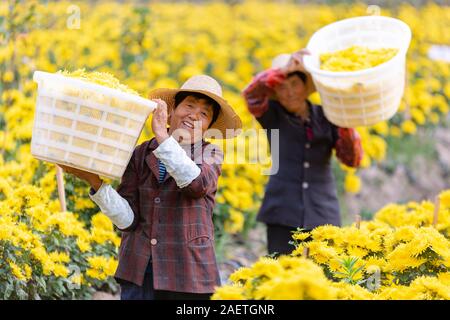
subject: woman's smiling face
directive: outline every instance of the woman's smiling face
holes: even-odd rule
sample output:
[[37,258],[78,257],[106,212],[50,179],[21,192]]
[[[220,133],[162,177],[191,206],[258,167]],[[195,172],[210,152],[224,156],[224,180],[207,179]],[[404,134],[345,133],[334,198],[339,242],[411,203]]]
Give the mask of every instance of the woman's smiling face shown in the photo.
[[178,142],[185,143],[193,143],[202,139],[204,133],[209,127],[212,121],[214,113],[213,106],[205,99],[188,95],[170,112],[169,121],[170,126],[169,133],[184,139]]

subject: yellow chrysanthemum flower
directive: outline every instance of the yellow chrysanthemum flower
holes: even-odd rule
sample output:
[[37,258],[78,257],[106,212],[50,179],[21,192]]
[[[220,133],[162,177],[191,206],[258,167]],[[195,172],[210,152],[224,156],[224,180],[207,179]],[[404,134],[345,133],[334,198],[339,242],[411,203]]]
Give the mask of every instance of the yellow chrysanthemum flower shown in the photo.
[[320,68],[324,70],[333,71],[354,71],[371,68],[381,64],[393,58],[397,53],[399,49],[391,48],[372,49],[365,47],[355,45],[345,49],[329,53],[324,53],[320,55]]

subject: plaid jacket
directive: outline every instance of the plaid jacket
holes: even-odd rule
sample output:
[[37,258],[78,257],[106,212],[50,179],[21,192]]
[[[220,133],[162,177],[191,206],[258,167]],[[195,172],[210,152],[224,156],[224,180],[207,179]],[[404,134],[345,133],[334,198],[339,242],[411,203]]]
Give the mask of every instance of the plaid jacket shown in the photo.
[[220,286],[220,278],[216,261],[214,246],[214,230],[212,217],[218,180],[223,159],[223,152],[216,146],[204,141],[188,146],[197,151],[188,154],[200,166],[201,174],[185,188],[180,189],[173,178],[167,173],[162,183],[158,182],[159,173],[158,160],[152,151],[158,147],[158,142],[154,138],[136,147],[116,192],[129,202],[134,214],[134,220],[131,226],[122,230],[122,240],[119,250],[119,263],[115,276],[118,281],[122,279],[139,285],[143,284],[145,270],[151,256],[154,278],[154,289],[195,293],[212,293],[215,286]]

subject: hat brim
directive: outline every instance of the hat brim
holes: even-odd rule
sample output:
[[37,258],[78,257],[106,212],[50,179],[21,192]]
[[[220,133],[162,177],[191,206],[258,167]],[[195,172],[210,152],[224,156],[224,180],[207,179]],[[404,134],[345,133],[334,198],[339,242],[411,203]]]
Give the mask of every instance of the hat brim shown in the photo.
[[239,134],[242,127],[242,123],[240,117],[235,112],[225,99],[208,91],[200,90],[179,89],[161,88],[152,90],[149,94],[149,99],[156,99],[158,98],[164,100],[167,104],[169,114],[175,106],[175,95],[180,92],[187,92],[200,93],[209,97],[218,103],[220,107],[219,114],[215,122],[211,125],[211,129],[218,129],[222,134],[222,138],[233,138]]
[[[305,86],[306,88],[307,96],[308,96],[317,91],[312,77],[310,73],[305,69],[303,65],[299,65],[297,70],[291,72],[293,72],[297,71],[305,74],[307,78]],[[273,59],[271,69],[281,69],[288,65],[289,60],[292,55],[290,54],[281,54],[279,55]]]

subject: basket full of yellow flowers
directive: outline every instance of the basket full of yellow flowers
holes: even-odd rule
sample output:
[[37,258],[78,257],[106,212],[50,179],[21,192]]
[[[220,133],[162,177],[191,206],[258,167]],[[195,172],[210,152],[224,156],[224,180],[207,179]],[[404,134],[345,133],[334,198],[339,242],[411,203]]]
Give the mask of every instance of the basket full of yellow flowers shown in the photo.
[[411,39],[411,31],[407,24],[397,19],[379,16],[365,16],[342,20],[328,25],[317,31],[310,39],[307,48],[312,54],[304,57],[305,68],[311,73],[316,88],[320,95],[325,114],[330,121],[339,126],[346,127],[369,126],[388,119],[394,115],[398,109],[404,92],[405,80],[405,65],[406,55]]
[[36,71],[33,76],[34,81],[38,83],[38,90],[31,146],[31,153],[38,159],[95,173],[111,179],[120,179],[125,170],[144,125],[149,115],[156,107],[156,103],[141,97],[134,91],[121,83],[111,74],[98,72],[89,72],[82,69],[70,73],[65,71],[56,73],[49,73]]

